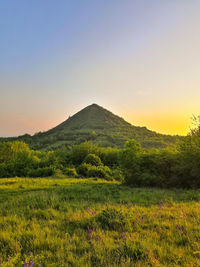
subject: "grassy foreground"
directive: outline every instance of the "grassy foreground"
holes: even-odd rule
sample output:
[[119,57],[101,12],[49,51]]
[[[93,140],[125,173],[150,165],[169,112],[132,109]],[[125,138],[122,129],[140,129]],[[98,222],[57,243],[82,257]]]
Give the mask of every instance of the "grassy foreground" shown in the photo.
[[23,178],[12,178],[8,179],[0,179],[0,266],[23,266],[24,262],[29,263],[31,259],[35,264],[29,266],[142,266],[200,266],[200,190],[175,190],[143,189],[128,188],[117,183],[91,179],[41,178],[43,179]]

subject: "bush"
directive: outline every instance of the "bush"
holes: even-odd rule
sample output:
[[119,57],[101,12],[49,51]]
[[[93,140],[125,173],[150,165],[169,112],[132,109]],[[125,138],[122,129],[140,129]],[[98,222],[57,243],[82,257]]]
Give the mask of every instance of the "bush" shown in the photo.
[[31,177],[48,177],[53,175],[54,173],[54,171],[52,167],[44,167],[46,168],[41,168],[33,169],[28,171],[28,176]]
[[77,172],[80,176],[81,175],[85,177],[87,176],[87,173],[90,167],[91,169],[92,165],[84,163],[83,163],[77,168]]
[[111,178],[111,169],[110,171],[109,167],[105,166],[90,166],[88,169],[87,173],[87,177],[91,177],[106,178],[108,179]]
[[112,172],[112,177],[117,181],[124,182],[124,176],[121,169],[118,167],[117,167],[113,169]]
[[101,166],[102,164],[101,160],[97,155],[93,154],[88,154],[84,160],[84,163],[89,164],[96,166]]
[[171,177],[170,182],[171,185],[175,187],[192,188],[200,188],[200,152],[195,151],[193,152],[182,152],[178,155],[178,159],[176,165],[175,164],[173,170],[174,174],[174,177]]
[[100,151],[100,155],[99,155],[104,165],[111,167],[118,166],[119,166],[119,156],[120,150],[116,148],[113,148],[109,147],[107,148],[101,148]]
[[126,184],[139,185],[140,181],[140,170],[139,159],[141,148],[139,144],[134,140],[130,140],[126,142],[125,147],[120,153],[120,165],[124,175],[124,180]]
[[97,219],[100,223],[103,229],[105,229],[117,231],[121,231],[132,230],[130,229],[131,225],[129,219],[128,221],[128,216],[123,214],[123,212],[114,208],[107,208],[102,211],[97,218]]
[[162,186],[159,182],[159,176],[146,172],[142,173],[141,172],[140,179],[139,184],[138,182],[137,186],[149,186],[151,187],[156,186],[154,187],[159,186],[163,187]]
[[167,187],[171,187],[178,186],[177,181],[177,177],[178,173],[174,170],[177,164],[177,152],[167,150],[153,151],[149,151],[145,153],[140,150],[138,145],[134,141],[130,140],[132,141],[127,142],[125,149],[121,153],[121,166],[125,178],[124,180],[126,184],[130,184],[136,186],[146,186]]
[[84,160],[88,154],[96,154],[98,147],[93,145],[91,142],[85,142],[78,145],[74,145],[71,151],[70,156],[72,163],[77,166],[78,165],[82,164]]
[[14,172],[14,168],[13,164],[9,163],[5,164],[7,163],[1,163],[0,166],[0,178],[11,177],[13,176],[14,178],[15,174]]
[[75,168],[64,168],[63,170],[63,174],[67,175],[69,177],[77,177],[77,173]]

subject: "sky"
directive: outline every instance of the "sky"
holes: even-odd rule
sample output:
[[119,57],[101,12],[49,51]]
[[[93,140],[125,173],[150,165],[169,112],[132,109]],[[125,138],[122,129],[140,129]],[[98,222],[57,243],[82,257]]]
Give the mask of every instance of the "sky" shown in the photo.
[[150,129],[161,133],[186,135],[189,130],[192,115],[199,115],[200,85],[200,0],[170,0],[166,1],[154,0],[47,0],[0,0],[0,136],[15,136],[27,133],[32,134],[52,128],[88,105],[95,103],[111,111],[136,126],[145,126]]

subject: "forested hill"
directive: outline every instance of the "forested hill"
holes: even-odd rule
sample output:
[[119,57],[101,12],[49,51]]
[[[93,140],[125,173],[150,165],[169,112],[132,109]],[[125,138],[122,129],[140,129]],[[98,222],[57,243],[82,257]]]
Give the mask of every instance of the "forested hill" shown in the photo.
[[43,150],[56,149],[65,146],[81,143],[85,141],[90,141],[101,146],[123,147],[126,140],[134,139],[140,143],[143,147],[148,148],[154,147],[161,148],[168,146],[174,146],[175,143],[184,137],[177,136],[163,135],[149,130],[145,127],[136,127],[127,122],[122,118],[103,108],[96,104],[93,104],[83,109],[59,125],[49,131],[37,133],[33,137],[27,134],[14,138],[1,138],[0,141],[13,140],[21,140],[29,144],[30,148]]

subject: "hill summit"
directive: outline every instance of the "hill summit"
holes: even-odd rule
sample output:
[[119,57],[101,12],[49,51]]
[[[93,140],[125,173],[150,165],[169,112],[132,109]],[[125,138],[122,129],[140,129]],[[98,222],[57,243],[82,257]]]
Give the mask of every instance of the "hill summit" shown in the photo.
[[134,139],[139,142],[142,146],[147,148],[152,147],[161,148],[159,147],[173,146],[180,137],[178,136],[163,135],[149,130],[145,127],[134,126],[127,122],[122,118],[116,115],[104,108],[96,104],[92,104],[83,109],[57,126],[45,132],[41,132],[31,136],[26,134],[17,138],[7,138],[7,140],[22,140],[29,144],[31,148],[36,149],[48,150],[49,149],[57,149],[63,146],[69,146],[75,144],[79,144],[85,141],[90,141],[101,146],[123,147],[126,141],[130,139]]
[[76,130],[91,129],[95,130],[104,129],[109,129],[115,127],[119,127],[119,125],[126,127],[130,126],[131,124],[127,122],[122,118],[116,115],[100,106],[96,104],[92,104],[81,110],[71,117],[70,117],[65,121],[56,127],[47,132],[50,132],[60,130],[66,131],[67,130]]

